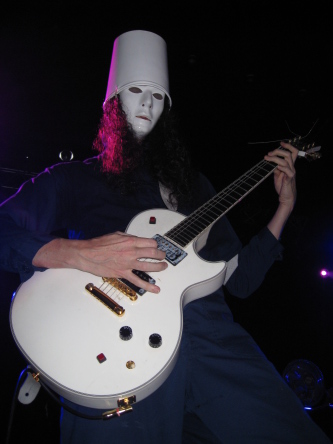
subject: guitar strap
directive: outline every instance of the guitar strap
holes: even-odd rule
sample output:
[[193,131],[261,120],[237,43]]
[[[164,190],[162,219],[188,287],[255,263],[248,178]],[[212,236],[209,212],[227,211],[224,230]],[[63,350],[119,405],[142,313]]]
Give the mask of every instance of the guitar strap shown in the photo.
[[168,209],[174,211],[176,211],[178,207],[178,203],[176,199],[177,198],[172,197],[169,189],[166,187],[160,182],[159,183],[160,193],[163,201]]
[[238,266],[238,254],[226,263],[227,268],[223,285],[225,285]]
[[[176,199],[170,195],[170,190],[166,187],[160,182],[159,183],[160,193],[163,201],[166,206],[169,210],[176,211],[178,207],[178,204]],[[238,254],[226,263],[227,268],[225,276],[223,285],[225,285],[231,276],[238,266]]]

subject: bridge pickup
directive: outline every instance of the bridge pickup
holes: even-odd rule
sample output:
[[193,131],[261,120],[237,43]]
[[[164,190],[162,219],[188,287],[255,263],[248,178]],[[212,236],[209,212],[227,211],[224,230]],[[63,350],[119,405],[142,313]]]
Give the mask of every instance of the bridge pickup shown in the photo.
[[164,237],[158,234],[157,234],[152,238],[156,240],[158,245],[158,249],[165,251],[166,255],[166,260],[173,265],[176,265],[184,259],[187,255],[187,253]]
[[114,313],[118,316],[122,316],[125,312],[125,309],[118,304],[111,298],[91,283],[90,283],[85,286],[86,290],[92,295],[106,306]]
[[[156,281],[150,276],[146,273],[145,272],[133,269],[132,272],[141,279],[154,285]],[[146,290],[137,286],[125,279],[121,278],[120,281],[140,295],[146,294]]]

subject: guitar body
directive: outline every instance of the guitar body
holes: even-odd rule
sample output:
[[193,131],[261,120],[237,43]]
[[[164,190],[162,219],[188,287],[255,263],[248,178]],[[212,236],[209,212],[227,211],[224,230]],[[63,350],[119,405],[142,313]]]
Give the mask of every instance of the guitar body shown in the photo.
[[[145,293],[133,301],[113,287],[110,297],[125,309],[125,313],[119,317],[84,288],[91,282],[97,287],[103,286],[103,279],[81,271],[69,269],[50,269],[43,272],[35,272],[31,279],[21,285],[13,298],[10,311],[10,322],[12,334],[18,347],[35,372],[39,372],[41,380],[61,396],[77,404],[93,408],[108,409],[116,407],[118,399],[135,395],[137,401],[144,399],[157,389],[166,379],[176,363],[182,335],[182,309],[189,302],[212,293],[222,285],[226,267],[224,262],[213,263],[202,260],[198,255],[195,243],[190,243],[184,250],[188,255],[175,266],[170,264],[164,272],[149,274],[161,288],[160,294]],[[170,210],[155,209],[141,213],[132,220],[127,229],[128,234],[151,238],[156,234],[162,235],[186,217]],[[161,336],[162,343],[157,349],[149,345],[149,337],[156,333]],[[128,340],[121,339],[119,332],[123,326],[131,328],[133,336]],[[156,217],[156,224],[148,223],[151,216]],[[96,358],[102,354],[106,359],[102,363]]]

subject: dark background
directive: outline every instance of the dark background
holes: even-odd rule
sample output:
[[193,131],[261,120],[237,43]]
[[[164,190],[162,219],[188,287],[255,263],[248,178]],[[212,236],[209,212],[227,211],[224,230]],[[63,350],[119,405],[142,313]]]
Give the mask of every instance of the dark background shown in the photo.
[[[260,289],[244,302],[227,296],[236,318],[254,337],[267,356],[281,373],[289,362],[295,359],[306,359],[316,364],[323,373],[327,390],[333,386],[332,348],[333,279],[319,277],[320,268],[333,269],[332,147],[331,143],[332,109],[332,14],[329,10],[330,2],[316,2],[307,6],[300,2],[290,2],[287,6],[280,2],[219,2],[194,5],[165,3],[105,4],[101,2],[81,3],[50,0],[42,6],[16,4],[1,13],[0,22],[0,200],[10,196],[23,181],[48,166],[60,161],[58,152],[71,150],[77,160],[92,155],[91,147],[102,112],[114,39],[123,32],[142,28],[160,34],[168,44],[171,95],[182,133],[197,164],[219,191],[255,164],[282,139],[310,134],[312,140],[322,147],[323,158],[311,163],[301,159],[297,163],[298,201],[281,239],[285,249],[283,260],[274,265]],[[14,344],[9,327],[8,316],[11,295],[20,282],[15,275],[1,272],[1,336],[2,376],[1,405],[3,422],[8,423],[11,400],[18,377],[25,364]],[[24,435],[27,442],[58,442],[58,407],[42,392],[32,405],[18,406],[14,417],[12,443]],[[271,177],[228,214],[242,241],[246,242],[268,222],[277,203]],[[328,407],[311,414],[325,431],[332,436],[332,419]]]

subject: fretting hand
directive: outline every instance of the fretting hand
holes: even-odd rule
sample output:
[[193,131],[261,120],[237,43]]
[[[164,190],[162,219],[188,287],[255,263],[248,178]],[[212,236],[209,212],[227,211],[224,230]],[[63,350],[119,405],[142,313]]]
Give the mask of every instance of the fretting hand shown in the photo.
[[274,182],[275,188],[279,196],[279,206],[277,211],[268,225],[268,227],[275,237],[279,238],[286,222],[295,205],[297,193],[296,190],[296,173],[294,165],[299,151],[289,143],[281,142],[281,146],[286,150],[276,149],[268,153],[264,158],[268,161],[276,163],[277,167],[274,172]]

